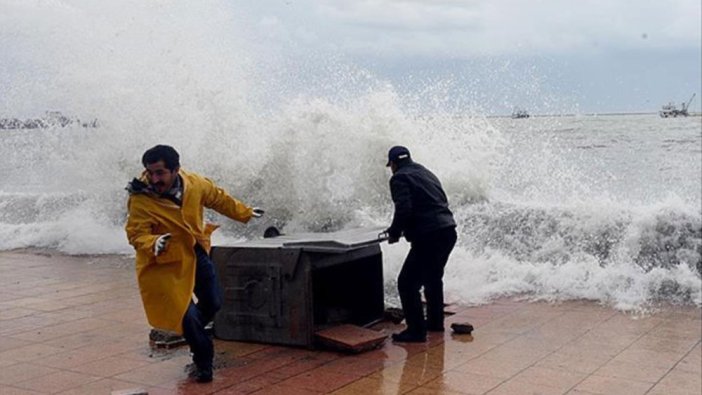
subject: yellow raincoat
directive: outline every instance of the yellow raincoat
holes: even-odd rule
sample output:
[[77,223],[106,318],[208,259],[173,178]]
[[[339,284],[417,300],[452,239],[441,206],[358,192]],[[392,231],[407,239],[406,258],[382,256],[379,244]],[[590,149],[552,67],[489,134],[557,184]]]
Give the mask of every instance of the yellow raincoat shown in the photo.
[[[179,173],[183,181],[183,195],[181,207],[169,200],[145,193],[131,193],[128,202],[128,217],[126,228],[129,243],[136,249],[136,271],[142,300],[149,324],[154,327],[182,334],[182,320],[192,297],[195,281],[196,259],[194,247],[197,242],[209,253],[211,245],[209,236],[218,226],[211,224],[205,224],[203,218],[204,207],[210,208],[228,217],[246,223],[252,216],[252,208],[233,198],[210,180],[197,174],[187,172],[181,169]],[[154,256],[154,245],[158,236],[167,233],[172,235],[164,251],[159,256]],[[142,181],[147,181],[146,176],[142,174]]]

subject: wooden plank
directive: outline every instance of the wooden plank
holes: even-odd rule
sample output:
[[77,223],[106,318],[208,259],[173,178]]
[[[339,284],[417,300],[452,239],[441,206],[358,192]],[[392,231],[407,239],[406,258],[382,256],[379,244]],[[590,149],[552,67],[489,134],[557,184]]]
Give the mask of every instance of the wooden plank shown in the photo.
[[357,353],[377,348],[383,344],[387,337],[385,333],[349,324],[344,324],[325,329],[315,332],[315,336],[319,343],[335,350],[348,352]]

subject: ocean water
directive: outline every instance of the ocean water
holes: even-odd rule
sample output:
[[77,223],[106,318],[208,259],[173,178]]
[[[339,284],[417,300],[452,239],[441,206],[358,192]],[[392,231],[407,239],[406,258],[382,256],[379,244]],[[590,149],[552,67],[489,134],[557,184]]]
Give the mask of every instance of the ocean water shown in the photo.
[[[661,302],[702,306],[702,118],[661,119],[657,115],[540,117],[517,119],[485,117],[479,105],[456,105],[460,98],[445,97],[447,81],[431,82],[408,93],[341,59],[288,49],[275,53],[254,43],[248,20],[217,1],[194,5],[169,5],[169,18],[161,18],[163,3],[91,6],[74,0],[37,5],[10,2],[0,19],[0,44],[7,56],[0,60],[0,117],[41,117],[43,110],[62,110],[66,115],[100,121],[96,129],[75,125],[27,130],[0,130],[0,250],[33,247],[54,249],[69,254],[133,254],[123,230],[126,214],[126,182],[140,173],[142,151],[158,143],[172,144],[181,154],[183,167],[207,175],[246,203],[266,208],[266,218],[244,226],[211,213],[208,218],[224,225],[214,236],[215,245],[259,237],[267,226],[276,225],[285,232],[324,231],[389,224],[393,210],[388,188],[390,172],[385,166],[387,148],[398,143],[410,147],[414,159],[432,169],[443,182],[458,223],[459,240],[447,266],[445,278],[447,299],[463,303],[483,303],[508,294],[553,301],[585,298],[624,310],[647,310]],[[382,246],[389,301],[395,300],[394,282],[408,248],[406,243]]]

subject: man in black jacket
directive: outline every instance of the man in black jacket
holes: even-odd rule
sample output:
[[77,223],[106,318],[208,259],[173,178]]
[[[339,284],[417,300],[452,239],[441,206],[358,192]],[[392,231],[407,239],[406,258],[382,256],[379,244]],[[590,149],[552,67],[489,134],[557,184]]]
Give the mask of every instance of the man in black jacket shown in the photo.
[[[418,163],[412,161],[409,150],[401,145],[390,148],[387,166],[391,168],[393,175],[390,180],[390,187],[395,209],[392,224],[387,230],[389,244],[397,242],[402,235],[412,245],[398,277],[398,289],[407,326],[405,330],[392,336],[393,340],[400,342],[425,342],[427,331],[444,331],[443,304],[443,280],[444,268],[457,239],[453,214],[449,209],[446,195],[437,177],[430,171]],[[423,285],[427,306],[427,318],[425,322],[419,292]]]

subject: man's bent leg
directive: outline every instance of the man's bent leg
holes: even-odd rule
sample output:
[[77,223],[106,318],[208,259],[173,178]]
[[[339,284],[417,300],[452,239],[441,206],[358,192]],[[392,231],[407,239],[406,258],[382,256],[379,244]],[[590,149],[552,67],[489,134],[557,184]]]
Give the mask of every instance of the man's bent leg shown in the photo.
[[214,319],[216,312],[219,311],[222,305],[222,295],[216,271],[216,267],[204,249],[198,243],[195,247],[196,256],[197,260],[196,277],[194,292],[198,300],[197,306],[201,313],[204,321],[203,325],[205,325]]
[[[195,245],[196,260],[196,275],[194,291],[198,301],[197,305],[191,303],[186,314],[186,318],[190,316],[189,328],[191,341],[186,337],[193,353],[193,360],[197,368],[197,380],[201,382],[207,382],[212,380],[214,349],[212,339],[205,330],[205,326],[213,319],[217,311],[221,308],[222,298],[214,264],[205,251],[200,245]],[[184,318],[184,333],[186,325]]]
[[444,327],[444,306],[443,281],[444,269],[450,254],[456,242],[457,236],[454,228],[451,228],[437,232],[435,242],[435,249],[426,263],[424,275],[425,275],[424,293],[427,304],[427,329],[431,331],[443,331]]
[[204,329],[206,322],[203,322],[203,318],[199,309],[191,302],[182,321],[183,331],[183,335],[188,344],[193,355],[193,361],[197,367],[198,381],[212,381],[212,364],[214,352],[213,344],[211,339]]

